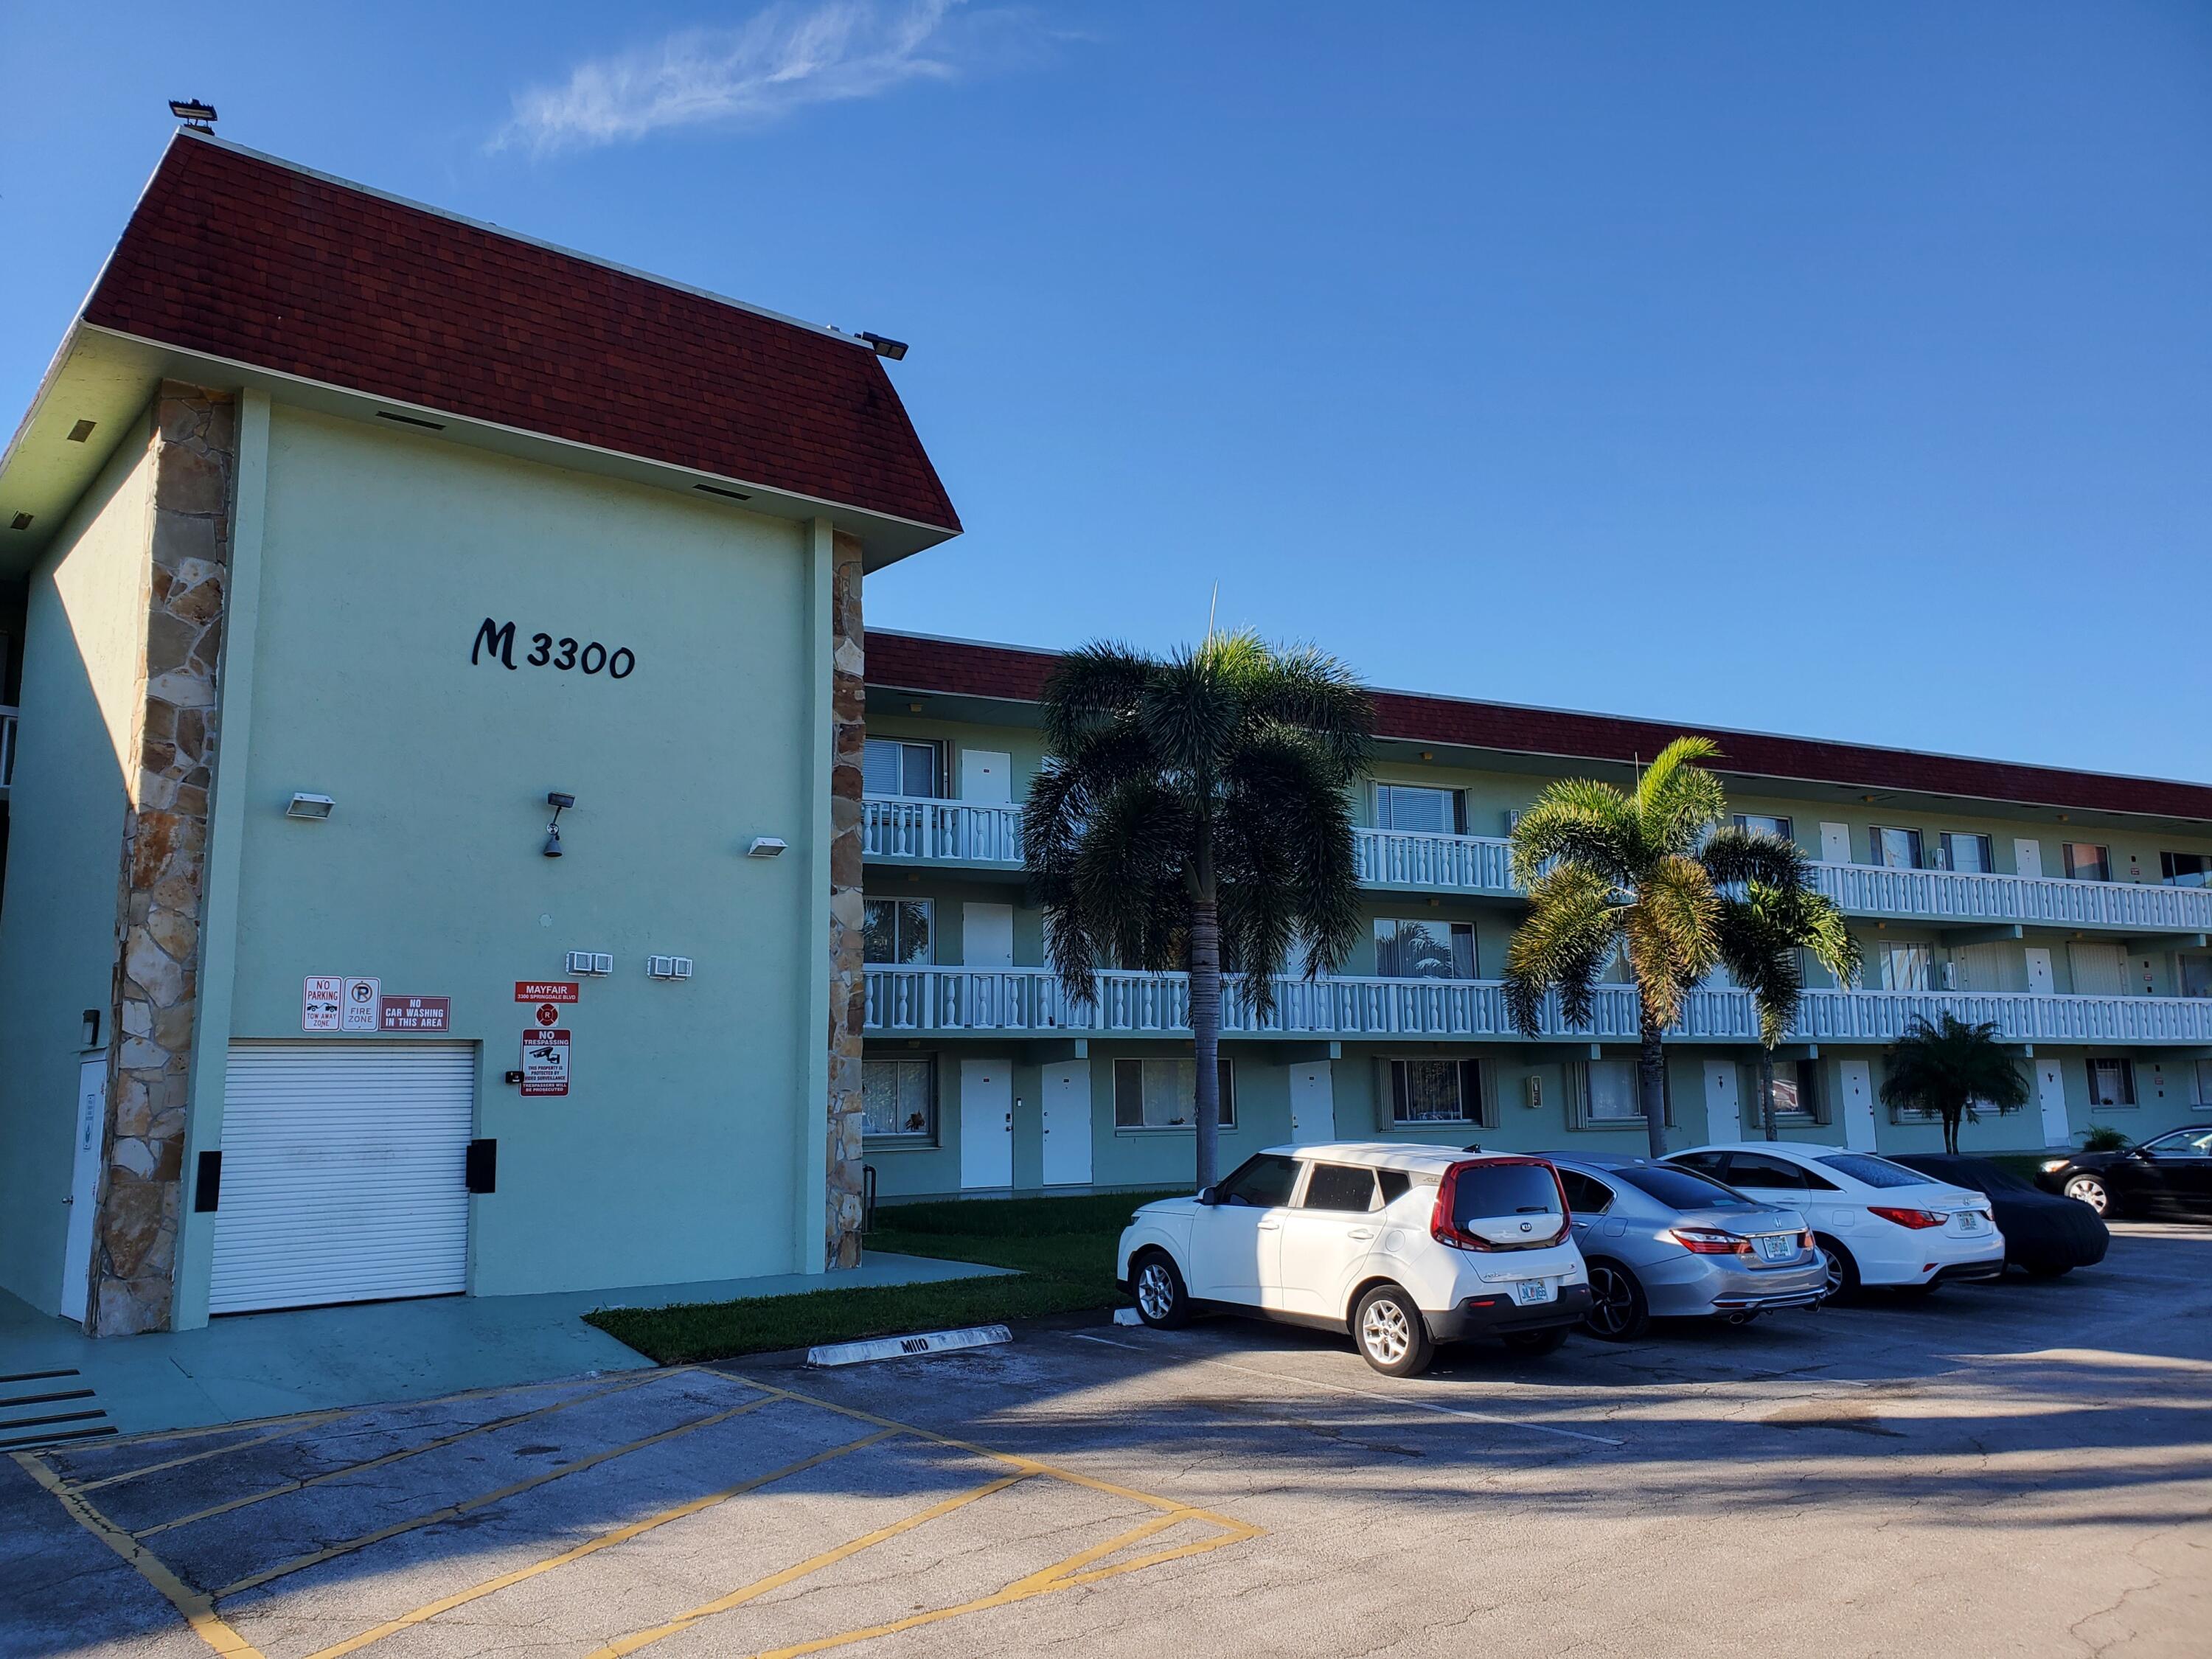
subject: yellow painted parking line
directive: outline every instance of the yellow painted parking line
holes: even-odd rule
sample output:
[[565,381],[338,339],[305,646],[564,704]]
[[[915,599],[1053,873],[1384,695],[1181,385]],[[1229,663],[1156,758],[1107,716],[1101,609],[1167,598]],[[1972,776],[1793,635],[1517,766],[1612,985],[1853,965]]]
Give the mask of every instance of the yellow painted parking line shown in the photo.
[[173,1605],[192,1629],[212,1650],[230,1659],[263,1659],[261,1653],[213,1612],[213,1597],[191,1588],[127,1532],[106,1518],[82,1494],[71,1491],[58,1474],[33,1453],[12,1454],[18,1464],[49,1491],[82,1526],[113,1550]]
[[629,1453],[666,1442],[775,1403],[780,1395],[770,1390],[757,1400],[677,1425],[666,1431],[601,1451],[479,1496],[452,1504],[274,1565],[208,1592],[211,1600],[219,1601],[301,1570],[436,1522],[449,1520]]
[[[617,1659],[688,1630],[706,1619],[730,1610],[849,1558],[857,1553],[1032,1477],[1026,1470],[1000,1477],[828,1550],[681,1614],[666,1622],[622,1638],[592,1652],[587,1659]],[[332,1650],[310,1659],[327,1659],[342,1650]]]
[[[426,1604],[309,1656],[307,1659],[339,1659],[399,1631],[416,1626],[459,1607],[752,1491],[893,1437],[896,1431],[882,1430],[794,1462],[769,1473],[646,1517],[529,1566],[513,1571]],[[1014,1475],[996,1484],[1004,1486],[1021,1478]]]
[[[532,1383],[496,1385],[415,1401],[393,1401],[374,1406],[325,1409],[183,1429],[153,1431],[101,1441],[99,1449],[104,1452],[127,1446],[155,1444],[172,1440],[191,1440],[243,1429],[268,1428],[270,1432],[80,1483],[64,1480],[74,1491],[88,1492],[181,1466],[256,1446],[321,1424],[373,1411],[402,1411],[434,1407],[481,1398],[562,1387],[584,1387],[599,1379],[572,1376]],[[661,1368],[644,1367],[636,1374],[641,1381],[699,1370],[696,1364]]]
[[904,1618],[762,1652],[755,1659],[793,1659],[1077,1588],[1170,1560],[1209,1552],[1261,1534],[1261,1528],[1234,1522],[1232,1533],[1086,1571],[1081,1570],[1148,1537],[1188,1520],[1213,1520],[1198,1510],[1177,1510],[1158,1515],[1139,1526],[983,1596],[959,1604],[908,1615]]
[[1208,1511],[1190,1508],[1168,1498],[1125,1487],[1023,1455],[986,1446],[732,1373],[724,1373],[750,1385],[792,1401],[817,1407],[860,1420],[898,1430],[921,1437],[1161,1510],[1172,1510],[1225,1528],[1238,1528],[1248,1524]]
[[[296,1420],[288,1419],[287,1425],[256,1437],[193,1453],[80,1484],[70,1484],[70,1491],[88,1493],[163,1471],[272,1442],[310,1427],[348,1415],[353,1408],[315,1413]],[[120,1443],[110,1440],[103,1443],[103,1449]]]
[[276,1497],[388,1465],[454,1444],[472,1437],[569,1409],[634,1389],[653,1379],[656,1374],[648,1370],[641,1376],[543,1407],[489,1420],[420,1444],[307,1477],[293,1480],[137,1530],[136,1535],[142,1539],[228,1513]]

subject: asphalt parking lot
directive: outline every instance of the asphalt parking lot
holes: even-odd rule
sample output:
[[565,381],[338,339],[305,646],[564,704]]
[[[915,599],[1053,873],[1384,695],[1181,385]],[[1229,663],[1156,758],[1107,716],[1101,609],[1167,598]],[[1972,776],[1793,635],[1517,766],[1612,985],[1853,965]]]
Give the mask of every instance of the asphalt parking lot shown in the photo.
[[614,1376],[43,1453],[0,1462],[0,1654],[424,1656],[1038,1653],[1404,1655],[2203,1655],[2212,1627],[2212,1229],[2126,1224],[2098,1269],[1765,1320],[1746,1328],[1670,1328],[1625,1348],[1579,1340],[1543,1360],[1469,1348],[1410,1382],[1376,1377],[1340,1340],[1227,1321],[1166,1334],[1105,1325],[1031,1329],[1010,1347],[826,1373],[760,1362]]

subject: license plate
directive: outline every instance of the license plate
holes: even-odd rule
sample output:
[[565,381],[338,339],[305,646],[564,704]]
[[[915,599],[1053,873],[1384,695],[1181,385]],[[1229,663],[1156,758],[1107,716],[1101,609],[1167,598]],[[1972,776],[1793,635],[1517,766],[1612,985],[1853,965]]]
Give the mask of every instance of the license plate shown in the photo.
[[1762,1258],[1769,1261],[1784,1261],[1792,1259],[1797,1253],[1798,1243],[1794,1235],[1760,1236],[1756,1242]]
[[1980,1213],[1968,1211],[1959,1212],[1959,1218],[1962,1231],[1971,1233],[1981,1231],[1984,1226],[1984,1221]]
[[1516,1302],[1522,1304],[1547,1303],[1553,1299],[1553,1288],[1547,1280],[1527,1280],[1518,1282],[1516,1286]]

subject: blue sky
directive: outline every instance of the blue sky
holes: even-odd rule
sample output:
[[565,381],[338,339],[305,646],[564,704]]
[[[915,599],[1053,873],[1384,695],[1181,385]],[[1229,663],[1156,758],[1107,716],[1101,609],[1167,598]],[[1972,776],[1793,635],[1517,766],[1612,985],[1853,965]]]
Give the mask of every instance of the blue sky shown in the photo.
[[12,109],[0,143],[0,400],[12,425],[167,136],[167,97],[216,102],[224,136],[331,172],[805,317],[913,341],[894,376],[970,529],[870,584],[875,623],[1056,646],[1103,634],[1164,647],[1202,631],[1216,581],[1222,621],[1326,644],[1379,684],[2212,780],[2212,8],[2198,3],[1434,5],[839,3],[220,6],[6,7],[0,29]]

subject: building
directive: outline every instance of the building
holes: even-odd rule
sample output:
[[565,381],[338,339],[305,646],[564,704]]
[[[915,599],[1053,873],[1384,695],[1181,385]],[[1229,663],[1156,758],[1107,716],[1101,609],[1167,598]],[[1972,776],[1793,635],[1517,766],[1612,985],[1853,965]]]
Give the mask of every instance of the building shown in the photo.
[[[2094,1123],[2142,1137],[2212,1111],[2212,787],[1721,731],[1730,804],[1745,822],[1796,838],[1864,943],[1863,984],[1838,988],[1814,969],[1799,1025],[1776,1056],[1782,1133],[1870,1150],[1941,1150],[1941,1128],[1881,1103],[1881,1049],[1919,1014],[1993,1022],[2033,1074],[2031,1107],[1967,1128],[1969,1149],[2066,1147]],[[865,860],[866,895],[866,1158],[881,1196],[1173,1184],[1193,1168],[1192,1081],[1178,983],[1170,976],[1107,972],[1094,1006],[1072,1006],[1044,966],[1038,914],[1022,902],[1017,805],[1042,757],[1036,707],[1052,659],[1044,653],[875,630],[869,640]],[[1498,974],[1522,902],[1508,876],[1505,837],[1514,815],[1553,778],[1595,775],[1624,783],[1683,727],[1394,692],[1378,696],[1379,757],[1358,802],[1358,854],[1372,933],[1343,975],[1313,985],[1289,978],[1264,1030],[1226,999],[1222,1167],[1281,1141],[1377,1137],[1521,1151],[1567,1146],[1635,1153],[1647,1142],[1632,1082],[1638,1021],[1631,988],[1601,992],[1596,1029],[1520,1039],[1508,1019]],[[1698,991],[1668,1045],[1668,1109],[1675,1145],[1757,1133],[1756,1022],[1747,994],[1719,981]]]
[[9,590],[8,872],[0,912],[0,1288],[105,1334],[201,1324],[213,1312],[465,1290],[490,1295],[810,1271],[857,1260],[860,574],[957,534],[957,516],[871,344],[413,205],[185,131],[172,142],[0,465],[0,576]]
[[[862,574],[957,535],[960,523],[872,344],[407,203],[188,131],[172,143],[0,465],[0,1289],[102,1334],[194,1326],[222,1313],[392,1297],[671,1285],[852,1265],[870,1183],[883,1197],[1173,1185],[1192,1171],[1191,1074],[1176,977],[1110,972],[1089,1007],[1058,990],[1021,884],[1017,805],[1042,759],[1036,715],[1047,654],[861,629]],[[1881,1047],[1918,1012],[1993,1020],[2035,1073],[2036,1105],[1972,1132],[1980,1146],[2063,1146],[2094,1122],[2149,1133],[2196,1112],[2212,1090],[2212,788],[1724,732],[1736,809],[1803,843],[1868,943],[1868,984],[1815,988],[1778,1069],[1787,1133],[1876,1149],[1936,1144],[1880,1106]],[[1517,911],[1502,841],[1512,813],[1559,775],[1621,777],[1678,732],[1662,725],[1395,693],[1381,696],[1382,756],[1358,805],[1373,939],[1342,976],[1289,985],[1265,1030],[1230,1006],[1224,1154],[1334,1135],[1636,1149],[1633,992],[1607,990],[1594,1030],[1513,1035],[1495,974]],[[1745,995],[1711,985],[1669,1042],[1669,1115],[1683,1143],[1746,1124],[1755,1023]]]

